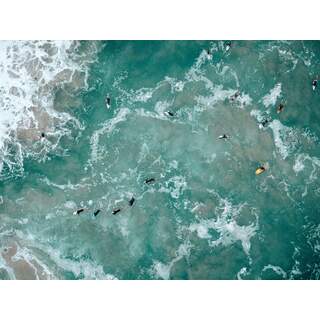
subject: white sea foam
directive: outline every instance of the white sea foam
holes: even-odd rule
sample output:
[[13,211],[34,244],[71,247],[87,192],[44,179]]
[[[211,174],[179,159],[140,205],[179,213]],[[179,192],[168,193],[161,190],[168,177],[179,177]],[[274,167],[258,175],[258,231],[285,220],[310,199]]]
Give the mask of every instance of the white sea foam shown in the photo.
[[[22,246],[17,242],[12,242],[7,249],[11,251],[6,257],[4,253],[0,253],[0,268],[3,267],[8,273],[10,279],[17,279],[24,275],[19,273],[26,271],[32,278],[37,279],[53,279],[54,277],[53,273],[49,269],[46,264],[42,261],[33,253],[31,249]],[[17,276],[16,271],[20,271]],[[32,275],[30,274],[30,270],[34,274]]]
[[172,160],[169,164],[169,168],[176,169],[178,168],[178,161],[174,160]]
[[292,51],[288,50],[283,50],[279,48],[278,50],[279,54],[280,57],[285,61],[291,62],[293,65],[291,69],[285,72],[287,73],[293,71],[295,69],[298,62],[298,58],[293,55]]
[[204,108],[210,107],[218,103],[219,102],[224,101],[234,94],[237,90],[231,89],[225,90],[222,85],[221,85],[214,87],[212,90],[212,94],[208,96],[200,96],[196,97],[197,104],[201,107],[197,109],[200,111]]
[[303,163],[305,159],[303,156],[304,155],[299,154],[297,158],[296,157],[295,162],[293,166],[293,170],[297,173],[301,171],[305,168],[304,163]]
[[[317,157],[313,157],[307,154],[303,153],[296,155],[294,166],[293,164],[293,169],[297,175],[302,173],[302,171],[306,171],[308,174],[310,171],[308,178],[305,182],[305,188],[303,194],[302,192],[302,197],[306,196],[308,192],[308,186],[314,182],[318,180],[318,175],[320,167],[320,161]],[[312,171],[311,168],[307,164],[310,163],[312,167]],[[318,192],[318,190],[315,190],[316,195]]]
[[[255,118],[256,118],[256,119],[260,124],[264,119],[264,113],[262,111],[255,109],[254,109],[250,111],[250,115]],[[261,127],[263,126],[259,127],[259,128],[263,128]]]
[[[48,151],[56,147],[61,137],[71,132],[68,124],[80,130],[80,123],[65,112],[58,112],[53,107],[53,89],[67,83],[72,83],[78,89],[86,86],[86,82],[88,70],[88,64],[94,60],[87,59],[94,56],[96,52],[90,52],[87,57],[77,55],[76,50],[79,43],[70,41],[0,41],[0,48],[0,127],[0,174],[5,164],[10,171],[17,170],[23,171],[23,160],[25,156],[37,151],[37,156],[41,156]],[[44,130],[51,139],[40,144],[40,132]]]
[[166,76],[165,79],[165,81],[169,83],[171,87],[171,93],[178,92],[182,92],[184,88],[185,82],[177,80],[177,79]]
[[241,93],[239,97],[236,100],[236,101],[235,105],[239,107],[240,108],[244,108],[244,107],[252,104],[252,98],[248,95],[250,94],[246,94],[242,93],[244,94]]
[[320,159],[319,159],[315,157],[311,157],[310,155],[302,153],[303,154],[298,154],[296,157],[295,162],[293,166],[293,169],[296,173],[297,174],[305,168],[305,163],[306,161],[310,161],[312,165],[313,169],[313,171],[310,177],[310,180],[315,180],[313,179],[315,171],[314,173],[314,171],[318,168],[316,167],[320,168]]
[[290,279],[294,279],[298,276],[302,275],[302,272],[300,270],[300,263],[298,259],[297,259],[300,252],[299,248],[295,247],[294,250],[294,254],[293,252],[292,259],[294,260],[294,264],[291,271],[290,272]]
[[242,267],[238,273],[237,274],[237,278],[238,280],[242,280],[242,276],[246,276],[248,273],[247,269],[246,267]]
[[[31,250],[25,247],[21,247],[17,245],[17,253],[13,256],[12,261],[16,261],[21,260],[25,261],[34,271],[37,280],[42,278],[49,279],[54,279],[54,274],[50,271],[49,267],[34,255]],[[36,264],[37,264],[43,269],[41,270],[40,271]],[[41,275],[39,272],[42,271]]]
[[270,92],[262,98],[262,101],[265,107],[268,108],[269,106],[273,106],[276,104],[277,100],[281,95],[281,83],[277,83],[274,88],[270,90]]
[[270,264],[266,266],[265,265],[262,271],[263,272],[267,270],[271,270],[275,272],[277,274],[281,276],[282,276],[283,279],[286,279],[287,278],[287,274],[281,267],[277,266],[275,266]]
[[75,210],[77,207],[76,203],[73,201],[67,201],[64,205],[66,208]]
[[145,103],[149,101],[153,96],[156,91],[164,85],[168,84],[167,83],[164,79],[164,81],[160,81],[156,86],[151,88],[147,87],[143,87],[137,90],[132,89],[130,90],[126,90],[121,87],[121,83],[127,76],[127,74],[123,74],[125,75],[121,75],[113,82],[113,87],[117,89],[120,93],[118,97],[119,101],[121,102],[123,106],[131,106],[138,102],[139,103]]
[[157,191],[161,192],[168,193],[170,194],[172,198],[178,199],[183,193],[186,189],[187,187],[187,183],[184,176],[175,176],[169,179],[170,180],[165,181],[165,187],[163,186]]
[[155,112],[162,118],[166,118],[165,112],[171,105],[171,103],[167,101],[158,101],[155,106]]
[[201,71],[201,67],[206,63],[207,58],[207,54],[205,50],[203,50],[197,58],[195,62],[186,74],[186,79],[189,81],[198,81],[203,79],[202,74],[204,73]]
[[211,80],[210,80],[204,75],[204,71],[201,69],[203,65],[207,62],[207,54],[205,50],[203,50],[197,58],[195,62],[185,75],[185,78],[187,82],[203,82],[205,85],[206,89],[211,90],[212,90],[214,86]]
[[47,247],[40,246],[42,250],[44,250],[49,256],[51,260],[55,263],[57,267],[63,269],[63,270],[72,272],[77,278],[81,276],[85,279],[114,280],[118,279],[113,274],[105,273],[102,266],[98,265],[91,261],[87,261],[81,260],[77,261],[62,257],[60,252],[58,250]]
[[[196,232],[199,238],[207,239],[209,246],[214,247],[220,245],[227,246],[232,244],[237,241],[241,241],[244,252],[249,256],[250,249],[251,245],[250,241],[258,229],[258,218],[254,209],[251,210],[256,218],[256,222],[248,225],[238,225],[235,219],[241,212],[242,208],[247,204],[243,204],[235,206],[228,200],[219,197],[220,204],[215,210],[216,216],[215,218],[207,219],[198,218],[198,222],[192,223],[188,229],[192,232]],[[220,234],[218,239],[213,239],[209,232],[210,228],[216,231]]]
[[49,186],[51,186],[57,188],[61,190],[75,190],[86,187],[90,186],[91,185],[84,182],[88,179],[82,179],[82,182],[77,184],[72,184],[69,179],[68,184],[57,184],[52,182],[46,177],[44,178],[40,178],[40,181],[42,181]]
[[147,102],[152,96],[155,89],[146,88],[142,88],[134,92],[134,94],[132,96],[132,100],[136,102]]
[[274,138],[274,142],[276,146],[278,151],[284,160],[285,159],[289,156],[289,155],[295,148],[297,144],[297,135],[295,131],[293,129],[282,124],[279,120],[275,119],[268,126],[272,129]]
[[166,264],[161,262],[157,260],[154,260],[151,268],[150,273],[156,277],[161,279],[168,280],[170,279],[170,276],[171,270],[175,263],[184,258],[185,257],[189,257],[190,255],[191,248],[193,247],[190,242],[191,241],[184,241],[179,247],[177,251],[175,252],[175,256],[170,262]]
[[117,124],[126,120],[127,116],[130,112],[131,111],[127,108],[121,108],[118,112],[115,117],[106,121],[102,124],[102,127],[94,132],[90,140],[91,148],[91,161],[95,162],[99,160],[101,152],[103,151],[101,147],[99,149],[99,140],[101,135],[108,134],[112,132],[115,128]]
[[16,278],[13,268],[10,267],[0,253],[0,268],[4,269],[4,271],[5,269],[8,275],[11,280],[16,280]]
[[[211,95],[205,96],[200,96],[196,97],[196,100],[198,104],[197,111],[201,111],[218,103],[218,102],[222,102],[228,99],[229,99],[238,92],[238,90],[232,89],[224,89],[222,85],[218,85],[218,86],[213,87],[211,91]],[[248,94],[240,93],[240,94],[233,102],[232,100],[232,105],[242,109],[247,105],[251,105],[252,101],[251,97]]]

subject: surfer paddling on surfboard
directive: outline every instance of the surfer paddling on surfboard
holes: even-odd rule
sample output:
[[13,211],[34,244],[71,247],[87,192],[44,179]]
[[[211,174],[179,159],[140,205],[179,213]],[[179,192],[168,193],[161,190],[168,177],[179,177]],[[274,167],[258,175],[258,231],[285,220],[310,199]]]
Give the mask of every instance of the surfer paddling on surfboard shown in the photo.
[[280,103],[277,109],[277,113],[279,113],[283,111],[284,107],[285,106],[281,103]]
[[108,95],[105,100],[105,103],[108,110],[111,106],[111,99],[109,95]]
[[79,214],[85,211],[85,208],[80,208],[82,209],[79,209],[74,212],[73,211],[73,215],[81,215]]
[[174,116],[174,113],[170,111],[166,111],[165,114],[166,115],[168,115],[172,117]]
[[225,50],[228,51],[230,50],[231,46],[231,41],[227,41],[225,44]]
[[228,139],[231,137],[225,134],[222,135],[221,135],[217,138],[220,139]]
[[211,50],[209,49],[206,50],[207,55],[207,59],[209,60],[213,59],[212,58]]
[[269,169],[269,167],[268,163],[265,164],[257,168],[255,172],[256,175],[259,175],[264,172],[268,169]]
[[312,89],[315,90],[317,86],[318,80],[316,79],[315,78],[312,82]]

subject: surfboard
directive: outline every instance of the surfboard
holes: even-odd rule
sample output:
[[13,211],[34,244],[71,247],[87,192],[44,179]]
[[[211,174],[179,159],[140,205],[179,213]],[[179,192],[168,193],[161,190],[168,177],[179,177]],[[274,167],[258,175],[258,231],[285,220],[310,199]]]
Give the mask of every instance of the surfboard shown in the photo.
[[258,175],[264,172],[266,170],[260,167],[256,169],[255,174]]

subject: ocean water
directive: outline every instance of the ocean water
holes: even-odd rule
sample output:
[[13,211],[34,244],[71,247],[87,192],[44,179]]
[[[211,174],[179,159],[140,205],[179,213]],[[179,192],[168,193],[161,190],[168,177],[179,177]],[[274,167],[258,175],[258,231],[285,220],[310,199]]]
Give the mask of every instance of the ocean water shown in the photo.
[[[320,147],[320,85],[313,91],[312,81],[320,75],[320,41],[232,41],[229,50],[226,41],[124,41],[88,42],[66,41],[0,41],[0,279],[319,279],[320,275]],[[267,170],[258,176],[254,170],[263,165]],[[276,113],[280,102],[285,106],[282,112]],[[131,207],[128,202],[133,196],[136,200]],[[110,106],[105,105],[107,95],[111,100]],[[217,139],[222,134],[228,135],[228,139]],[[75,211],[82,208],[84,212],[74,215]],[[147,184],[144,180],[152,178],[153,182]],[[120,213],[112,214],[119,207]]]

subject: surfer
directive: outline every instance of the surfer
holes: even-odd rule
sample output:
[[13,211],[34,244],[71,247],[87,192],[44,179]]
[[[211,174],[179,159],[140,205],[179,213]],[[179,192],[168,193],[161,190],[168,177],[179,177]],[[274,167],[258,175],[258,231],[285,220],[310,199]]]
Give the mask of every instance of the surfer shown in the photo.
[[266,119],[264,120],[261,122],[260,122],[259,127],[261,130],[262,127],[266,127],[269,122],[269,121],[270,120]]
[[277,113],[279,113],[283,111],[284,107],[285,106],[281,103],[280,103],[277,109]]
[[115,215],[121,211],[121,210],[119,207],[118,209],[114,209],[112,213],[114,215]]
[[109,95],[108,95],[105,100],[106,106],[108,109],[110,108],[111,104],[111,99]]
[[167,111],[164,113],[172,117],[174,116],[174,113],[170,111]]
[[256,174],[257,175],[258,175],[264,172],[265,170],[266,172],[266,168],[263,166],[261,166],[257,168],[255,172]]
[[82,208],[77,210],[73,213],[75,215],[79,215],[81,213],[86,209]]
[[312,82],[312,86],[313,90],[315,90],[317,86],[318,80],[316,79],[315,78]]
[[226,51],[230,51],[229,50],[231,47],[231,41],[227,41],[225,44],[225,47]]
[[94,212],[94,216],[96,216],[102,211],[99,209]]
[[129,201],[129,206],[132,206],[134,204],[135,200],[135,199],[133,196]]
[[148,178],[150,179],[146,179],[145,182],[147,184],[149,184],[156,181],[155,180],[154,178]]
[[210,60],[212,59],[212,55],[210,49],[207,49],[206,51],[207,55],[207,59]]
[[43,131],[41,134],[41,138],[44,138],[45,137],[45,133]]
[[236,93],[230,97],[230,101],[235,101],[240,95],[240,91],[236,91]]
[[227,139],[231,137],[225,134],[222,135],[221,135],[217,138],[220,139]]

